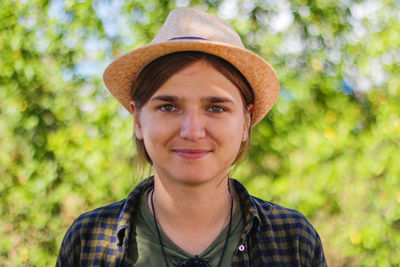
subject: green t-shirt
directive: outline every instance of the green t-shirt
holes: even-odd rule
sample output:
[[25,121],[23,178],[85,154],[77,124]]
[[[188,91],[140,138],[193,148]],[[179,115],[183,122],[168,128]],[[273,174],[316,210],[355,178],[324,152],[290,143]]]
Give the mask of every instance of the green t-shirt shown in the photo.
[[[148,191],[142,194],[139,203],[139,208],[134,216],[130,231],[128,258],[130,265],[148,267],[150,266],[159,267],[166,265],[164,260],[155,225],[153,216],[148,207],[146,198]],[[221,266],[231,266],[232,257],[237,248],[244,225],[244,221],[242,217],[242,210],[239,201],[238,202],[232,218],[232,227],[231,232]],[[220,259],[228,231],[228,224],[219,235],[202,253],[197,256],[208,262],[211,267],[216,267]],[[184,260],[195,257],[197,255],[192,255],[177,246],[160,228],[161,236],[164,245],[169,266],[173,267],[178,266]]]

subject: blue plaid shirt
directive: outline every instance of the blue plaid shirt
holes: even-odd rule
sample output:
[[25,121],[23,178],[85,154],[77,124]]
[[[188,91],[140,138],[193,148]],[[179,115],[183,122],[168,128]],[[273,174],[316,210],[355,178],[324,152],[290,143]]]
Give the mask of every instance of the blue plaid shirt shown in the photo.
[[[245,226],[237,249],[232,258],[232,266],[239,267],[260,266],[327,266],[324,255],[321,241],[316,231],[303,215],[296,211],[250,196],[244,186],[237,181],[232,179],[236,194],[240,200],[245,218]],[[131,219],[136,210],[141,193],[153,185],[153,178],[148,178],[139,184],[129,195],[126,199],[107,206],[96,209],[82,215],[75,220],[67,232],[61,246],[56,266],[127,266],[129,235]]]

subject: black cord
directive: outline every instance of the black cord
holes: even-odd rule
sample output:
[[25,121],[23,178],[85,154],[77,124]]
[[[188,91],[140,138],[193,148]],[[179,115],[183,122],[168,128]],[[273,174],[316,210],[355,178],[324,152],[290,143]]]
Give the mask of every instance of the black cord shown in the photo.
[[167,259],[163,243],[162,242],[161,236],[157,221],[154,206],[153,200],[154,186],[151,193],[151,203],[153,214],[154,219],[158,236],[164,259],[167,266],[168,267],[169,267],[167,260]]
[[231,197],[230,214],[230,218],[228,230],[228,234],[226,239],[225,242],[221,257],[220,258],[219,262],[217,266],[218,267],[220,267],[222,263],[223,257],[227,247],[229,236],[230,238],[231,228],[232,221],[233,207],[233,197],[230,188],[229,183],[229,179],[228,181],[228,187],[229,193]]

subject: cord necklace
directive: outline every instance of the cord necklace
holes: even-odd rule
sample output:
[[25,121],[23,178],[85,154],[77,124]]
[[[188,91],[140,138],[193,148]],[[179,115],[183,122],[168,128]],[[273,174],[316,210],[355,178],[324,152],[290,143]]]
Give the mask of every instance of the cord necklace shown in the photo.
[[[169,267],[166,254],[164,247],[164,245],[162,241],[157,219],[156,220],[156,215],[154,205],[153,197],[154,191],[154,186],[151,192],[151,206],[153,214],[155,224],[158,236],[159,242],[163,255],[164,260],[166,264],[166,267]],[[183,261],[179,266],[180,267],[210,267],[210,266],[207,262],[200,258],[196,255],[195,258],[188,259]],[[232,217],[233,209],[233,198],[230,189],[228,185],[229,193],[231,198],[230,213],[230,217],[227,237],[226,237],[222,253],[218,263],[217,267],[220,267],[222,263],[222,260],[226,250],[228,242],[231,232]]]

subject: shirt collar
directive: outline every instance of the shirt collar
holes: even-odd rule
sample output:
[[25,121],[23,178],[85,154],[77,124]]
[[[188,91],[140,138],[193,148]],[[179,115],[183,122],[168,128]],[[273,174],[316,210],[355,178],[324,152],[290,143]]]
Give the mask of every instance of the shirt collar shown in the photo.
[[118,221],[117,228],[118,246],[122,246],[123,244],[127,245],[127,238],[126,237],[130,228],[130,223],[133,216],[136,211],[136,208],[140,198],[140,194],[148,188],[153,186],[154,182],[153,177],[149,177],[138,184],[132,192],[128,196],[125,201],[125,203],[122,208]]
[[235,190],[235,192],[238,196],[241,203],[243,207],[245,219],[245,225],[244,232],[243,232],[246,236],[253,228],[258,230],[256,231],[260,231],[259,227],[261,222],[259,211],[255,202],[246,189],[240,182],[234,179],[231,179],[232,182]]
[[[137,204],[140,198],[140,194],[150,187],[154,187],[154,178],[153,176],[144,180],[137,185],[134,190],[130,193],[126,199],[125,203],[122,208],[118,221],[117,232],[118,242],[118,246],[127,245],[127,238],[125,238],[130,228],[130,222],[137,206]],[[230,179],[243,207],[245,218],[245,227],[244,232],[246,236],[253,228],[257,227],[257,230],[259,230],[260,220],[260,216],[256,205],[246,189],[240,182],[234,179]]]

